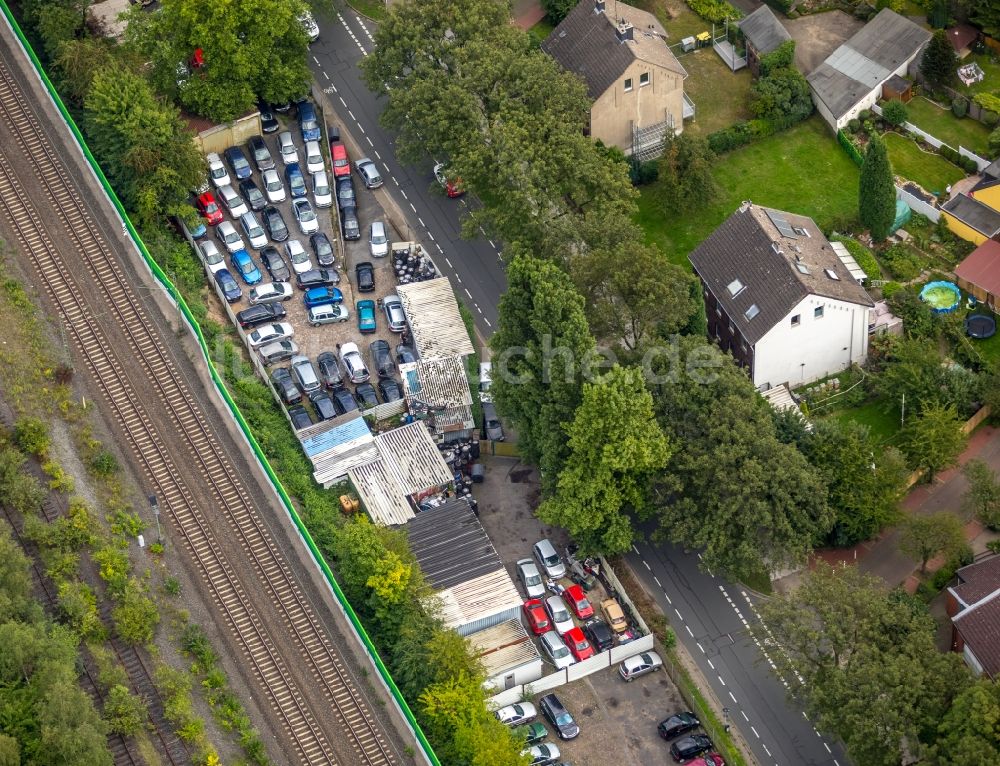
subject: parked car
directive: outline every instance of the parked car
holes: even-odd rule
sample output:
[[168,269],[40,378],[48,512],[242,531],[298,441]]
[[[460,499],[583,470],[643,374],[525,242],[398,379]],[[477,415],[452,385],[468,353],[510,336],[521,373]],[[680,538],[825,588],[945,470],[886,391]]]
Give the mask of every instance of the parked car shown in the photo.
[[380,187],[383,181],[373,161],[366,157],[360,159],[355,162],[355,168],[367,189],[374,189]]
[[375,389],[369,382],[359,383],[355,388],[355,397],[358,403],[361,408],[370,408],[378,405],[378,400]]
[[288,369],[284,368],[275,368],[271,373],[271,380],[279,395],[286,405],[290,405],[298,403],[302,401],[302,395],[295,383]]
[[[261,250],[260,257],[265,269],[273,281],[280,282],[287,282],[290,278],[290,273],[287,265],[282,257],[276,247],[268,245]],[[267,219],[265,214],[265,224]]]
[[312,326],[318,326],[326,324],[339,323],[348,321],[349,317],[349,310],[341,303],[327,303],[309,307],[307,310],[307,321]]
[[212,192],[207,191],[197,197],[196,202],[196,208],[209,225],[216,225],[224,220],[223,213]]
[[553,630],[542,634],[539,642],[545,654],[552,663],[557,669],[561,669],[575,663],[575,660],[559,634]]
[[290,131],[283,131],[278,136],[278,151],[284,165],[288,165],[294,163],[298,163],[298,153],[296,148]]
[[383,308],[390,331],[400,333],[405,331],[407,324],[401,301],[397,295],[387,295],[382,301]]
[[412,363],[417,361],[416,353],[412,346],[405,344],[398,344],[395,349],[397,362],[401,364],[406,363]]
[[198,246],[202,261],[205,266],[211,274],[225,268],[225,262],[223,256],[219,251],[215,243],[210,240],[199,242]]
[[528,746],[536,744],[545,740],[548,735],[548,731],[542,723],[536,721],[531,723],[516,727],[512,732],[513,736]]
[[319,27],[310,11],[306,10],[296,17],[305,32],[310,43],[315,42],[320,37],[320,31]]
[[651,651],[630,657],[623,661],[619,666],[619,673],[623,680],[629,682],[638,677],[659,670],[662,666],[662,660],[657,653]]
[[320,420],[329,420],[337,417],[339,413],[335,404],[329,393],[322,391],[316,391],[308,396]]
[[258,106],[258,112],[260,113],[261,125],[263,133],[268,134],[276,132],[279,128],[279,123],[272,108],[268,104],[260,103]]
[[342,208],[340,218],[341,222],[342,234],[345,240],[352,241],[360,239],[360,225],[356,206],[349,205]]
[[294,341],[286,339],[259,347],[257,351],[262,360],[265,365],[269,365],[290,359],[298,353],[298,346]]
[[249,303],[252,305],[288,301],[292,296],[293,292],[291,285],[286,282],[270,282],[257,285],[251,289],[248,298]]
[[206,159],[208,166],[208,171],[209,177],[213,185],[217,188],[231,184],[231,180],[227,170],[218,153],[213,153],[206,154]]
[[332,244],[326,234],[322,232],[318,232],[310,235],[310,244],[317,262],[320,267],[332,267],[335,263],[335,257]]
[[561,635],[565,634],[574,627],[573,619],[562,598],[557,595],[552,595],[545,599],[545,607],[547,612],[556,631]]
[[499,708],[494,714],[498,721],[509,726],[518,726],[533,721],[537,716],[537,711],[534,705],[529,702],[520,702]]
[[319,227],[318,219],[315,211],[310,202],[305,198],[293,200],[292,205],[293,212],[300,230],[304,234],[311,234],[317,232]]
[[241,328],[248,329],[266,322],[271,322],[285,318],[287,314],[285,308],[278,303],[260,303],[250,307],[237,313],[236,318]]
[[332,207],[332,197],[333,193],[329,183],[327,172],[325,170],[321,170],[312,175],[312,184],[314,203],[317,208],[327,208]]
[[237,180],[241,180],[252,176],[252,169],[246,157],[240,148],[235,146],[225,149],[224,154],[226,161],[230,166]]
[[544,743],[530,747],[527,752],[531,759],[530,766],[549,766],[558,762],[561,756],[559,749],[555,744]]
[[388,377],[379,377],[378,382],[378,390],[382,397],[383,401],[387,403],[399,400],[403,398],[403,394],[401,386],[395,379]]
[[226,184],[218,188],[219,197],[229,213],[231,217],[235,220],[248,211],[245,201],[230,185]]
[[321,383],[309,358],[303,355],[297,355],[291,358],[291,371],[300,389],[308,395],[312,392],[317,390],[321,387]]
[[565,565],[552,544],[547,538],[545,538],[535,543],[533,547],[534,557],[549,578],[558,579],[564,577],[566,573]]
[[657,727],[660,737],[666,740],[670,740],[695,729],[700,726],[700,721],[691,711],[682,711],[675,714],[660,722]]
[[247,143],[247,148],[248,152],[253,159],[258,170],[262,172],[275,167],[275,163],[265,142],[261,136],[252,136]]
[[298,163],[292,163],[285,166],[284,173],[286,182],[289,188],[289,194],[293,199],[306,196],[307,191],[304,178]]
[[486,438],[492,441],[501,442],[505,440],[505,436],[502,425],[499,419],[494,405],[489,401],[484,401],[482,405],[484,428]]
[[340,414],[345,414],[349,412],[358,411],[359,407],[357,402],[351,393],[345,387],[341,387],[331,391],[331,396]]
[[352,179],[349,175],[347,176],[336,177],[335,181],[338,209],[341,210],[348,206],[356,206],[356,196]]
[[338,360],[335,354],[331,351],[324,351],[319,354],[317,358],[317,363],[318,373],[322,383],[327,389],[334,389],[343,386],[343,379]]
[[333,269],[311,269],[296,276],[296,282],[298,287],[303,290],[308,289],[312,287],[325,285],[329,286],[338,284],[340,280],[339,274]]
[[343,343],[340,349],[340,361],[348,377],[352,383],[360,383],[369,380],[369,374],[360,353],[358,346],[354,343]]
[[395,366],[388,342],[380,339],[372,342],[369,346],[370,355],[378,375],[380,376],[391,377],[395,370]]
[[334,178],[338,180],[343,177],[350,177],[351,171],[346,147],[338,139],[330,141],[330,148]]
[[356,278],[359,292],[371,292],[375,290],[375,283],[374,278],[375,276],[373,263],[368,262],[361,262],[356,265]]
[[306,308],[326,304],[339,303],[343,301],[343,292],[338,288],[327,285],[322,285],[308,289],[304,292],[303,299],[303,303]]
[[369,240],[369,247],[371,255],[376,258],[388,256],[389,246],[384,223],[380,221],[375,221],[370,225]]
[[688,762],[688,766],[727,766],[722,756],[716,752],[705,754]]
[[247,339],[251,347],[257,347],[276,342],[285,339],[291,338],[294,334],[294,329],[290,323],[284,322],[279,322],[261,326],[248,334]]
[[190,231],[191,237],[197,240],[205,236],[208,230],[204,220],[198,220],[197,222]]
[[538,706],[544,716],[555,729],[560,738],[565,740],[572,739],[578,736],[580,732],[580,728],[574,720],[572,716],[561,702],[556,694],[550,693],[540,698]]
[[224,268],[217,271],[213,274],[215,280],[222,292],[227,302],[234,303],[240,300],[242,296],[242,292],[240,287],[227,269]]
[[240,193],[247,203],[251,210],[256,211],[263,210],[267,203],[267,201],[263,193],[256,184],[254,180],[251,178],[240,181],[239,186]]
[[444,190],[449,198],[456,198],[462,196],[465,192],[464,184],[460,178],[448,178],[445,167],[443,163],[436,163],[433,168],[434,177]]
[[613,631],[617,633],[623,632],[627,629],[628,624],[623,611],[615,598],[609,598],[601,602],[601,611],[605,619]]
[[277,171],[272,169],[264,172],[262,178],[265,193],[269,202],[273,204],[277,204],[286,201],[286,192]]
[[576,616],[581,620],[586,620],[594,616],[594,609],[587,598],[581,586],[576,583],[567,588],[562,595]]
[[375,302],[372,300],[361,300],[356,302],[356,310],[358,328],[361,333],[374,333],[377,329],[375,315]]
[[243,230],[247,237],[251,247],[257,251],[266,245],[268,241],[266,233],[253,212],[246,212],[240,218],[240,223]]
[[299,276],[314,269],[314,266],[308,254],[297,239],[292,239],[285,243],[285,252],[290,263],[291,263],[293,272]]
[[686,763],[695,758],[713,749],[713,744],[710,738],[704,735],[695,734],[687,736],[673,742],[670,749],[671,755],[676,763]]
[[565,633],[563,637],[564,641],[572,654],[577,661],[582,661],[591,657],[595,654],[594,648],[586,638],[580,627],[574,627]]
[[262,274],[246,250],[242,249],[231,254],[230,258],[234,271],[236,271],[247,285],[256,285],[262,281]]
[[301,404],[288,408],[288,414],[291,421],[293,429],[297,431],[307,428],[315,423],[306,409]]
[[583,627],[584,633],[590,641],[592,645],[598,652],[610,649],[613,645],[613,632],[607,624],[599,618],[595,618],[586,622]]
[[316,115],[315,108],[311,102],[304,100],[298,104],[298,123],[303,142],[310,141],[315,141],[321,139],[321,130]]
[[540,635],[552,630],[552,626],[549,620],[548,615],[544,608],[542,600],[538,598],[526,600],[522,605],[522,609],[529,627],[535,635]]
[[276,242],[282,242],[288,240],[289,232],[287,226],[279,209],[273,206],[269,206],[264,209],[262,214],[264,226],[272,240]]
[[492,383],[492,362],[481,362],[479,366],[479,378],[478,389],[481,402],[492,401],[490,390]]
[[538,570],[532,559],[526,558],[516,561],[516,567],[517,575],[529,599],[532,599],[544,596],[546,589]]
[[304,146],[306,171],[310,174],[314,174],[323,171],[325,168],[323,156],[318,141],[307,141]]

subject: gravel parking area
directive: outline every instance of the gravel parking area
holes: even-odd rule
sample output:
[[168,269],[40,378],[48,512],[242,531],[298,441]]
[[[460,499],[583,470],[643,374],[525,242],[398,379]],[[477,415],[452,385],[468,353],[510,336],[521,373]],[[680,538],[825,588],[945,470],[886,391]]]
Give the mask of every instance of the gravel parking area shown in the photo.
[[795,64],[804,75],[808,75],[837,48],[864,26],[864,22],[842,11],[835,10],[828,12],[810,15],[791,20],[782,17],[782,23],[796,43],[795,56]]

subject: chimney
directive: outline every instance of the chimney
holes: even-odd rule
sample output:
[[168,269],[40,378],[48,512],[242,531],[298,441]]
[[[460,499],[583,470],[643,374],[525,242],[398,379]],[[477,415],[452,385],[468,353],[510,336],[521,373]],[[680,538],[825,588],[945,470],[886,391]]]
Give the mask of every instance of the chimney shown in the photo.
[[606,0],[595,0],[594,7],[594,13],[599,14],[605,13],[606,7]]
[[748,211],[752,206],[752,202],[748,200],[743,200],[739,208],[739,212],[744,213]]
[[617,27],[617,37],[621,43],[633,41],[633,26],[625,20],[621,20]]

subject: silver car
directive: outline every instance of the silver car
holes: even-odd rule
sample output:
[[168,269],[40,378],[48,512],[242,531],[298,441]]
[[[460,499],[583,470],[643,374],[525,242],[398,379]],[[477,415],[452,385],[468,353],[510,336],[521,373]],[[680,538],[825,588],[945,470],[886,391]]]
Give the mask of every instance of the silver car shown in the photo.
[[565,603],[561,597],[556,594],[545,599],[544,605],[547,612],[557,633],[562,635],[573,629],[574,623],[569,611]]
[[369,373],[365,365],[358,346],[354,343],[343,343],[340,349],[340,361],[349,378],[352,383],[361,383],[369,380]]
[[198,246],[203,263],[211,275],[227,267],[223,256],[219,251],[215,243],[207,239],[200,242]]
[[303,234],[308,234],[315,233],[319,228],[319,223],[316,213],[311,204],[306,198],[299,198],[292,201],[293,213],[300,229]]
[[266,171],[262,175],[262,179],[265,193],[270,203],[275,204],[286,201],[286,191],[276,170],[271,169]]
[[307,394],[318,390],[322,387],[312,363],[308,357],[301,355],[297,355],[291,358],[290,369],[300,389]]
[[545,653],[550,661],[554,664],[557,669],[561,669],[569,666],[575,663],[575,659],[558,633],[554,631],[548,631],[540,636],[540,642]]
[[232,184],[227,170],[218,153],[208,153],[206,157],[208,165],[210,179],[216,188]]
[[278,151],[285,166],[299,161],[298,154],[290,131],[284,131],[278,134]]
[[518,577],[524,587],[528,599],[532,599],[540,597],[545,594],[545,586],[539,573],[538,569],[531,558],[517,560],[516,565]]
[[223,221],[215,228],[216,236],[229,253],[234,253],[240,250],[246,250],[245,245],[241,237],[231,222],[227,221]]
[[388,255],[389,249],[389,245],[384,223],[380,221],[375,221],[370,225],[369,242],[369,246],[372,257],[384,257]]
[[322,170],[312,175],[312,180],[314,203],[317,208],[323,208],[332,207],[332,202],[333,198],[326,171]]
[[327,324],[345,322],[350,318],[349,311],[342,303],[333,303],[331,304],[323,304],[310,307],[307,312],[307,320],[311,326],[318,326],[323,324]]
[[323,171],[325,169],[324,160],[318,141],[307,141],[304,148],[306,161],[306,170],[311,174]]
[[653,672],[661,668],[663,664],[662,660],[656,652],[648,652],[630,657],[623,661],[619,667],[619,673],[623,680],[630,681],[637,677]]
[[314,269],[313,264],[308,254],[298,240],[289,240],[284,246],[288,258],[292,265],[293,272],[296,274],[301,274]]
[[401,301],[397,295],[389,295],[384,298],[382,302],[383,307],[389,329],[393,332],[400,333],[404,332],[406,328],[406,320]]
[[365,157],[360,159],[355,162],[355,168],[359,175],[362,179],[367,189],[373,189],[379,187],[384,183],[373,161],[369,158]]
[[219,195],[223,203],[233,218],[237,219],[249,210],[248,209],[243,198],[228,184],[219,188]]
[[561,558],[550,541],[546,538],[539,541],[534,544],[533,549],[534,557],[542,568],[550,578],[557,579],[564,577],[566,574],[566,568]]
[[293,295],[293,288],[288,282],[269,282],[251,288],[248,298],[250,305],[271,303],[289,300]]
[[266,234],[253,212],[247,212],[240,216],[240,222],[244,232],[247,236],[251,247],[256,250],[258,250],[267,245],[268,241]]
[[286,339],[273,343],[267,344],[258,348],[257,351],[265,365],[269,365],[292,358],[298,354],[298,346],[294,341]]
[[283,322],[264,325],[249,333],[247,337],[251,347],[257,347],[291,338],[294,334],[294,329],[290,323]]

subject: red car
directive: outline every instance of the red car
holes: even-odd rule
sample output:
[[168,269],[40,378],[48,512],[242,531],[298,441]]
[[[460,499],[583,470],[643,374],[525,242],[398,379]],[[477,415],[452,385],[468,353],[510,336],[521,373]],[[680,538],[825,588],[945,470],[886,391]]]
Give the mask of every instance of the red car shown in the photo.
[[198,197],[196,201],[196,206],[198,210],[205,219],[209,225],[217,225],[223,221],[223,213],[214,196],[211,192],[205,192]]
[[582,661],[594,655],[594,649],[584,635],[580,627],[577,626],[566,632],[562,637],[564,642],[577,661]]
[[334,178],[348,177],[352,174],[347,153],[346,148],[340,141],[331,141],[330,146]]
[[551,630],[552,626],[545,610],[541,599],[531,599],[523,603],[523,609],[529,626],[535,635],[541,635]]
[[724,760],[720,754],[712,752],[704,755],[689,762],[687,766],[726,766]]
[[433,172],[438,183],[445,189],[446,193],[449,198],[456,198],[465,194],[464,184],[460,178],[455,178],[449,179],[446,174],[444,163],[438,163],[433,167]]
[[584,620],[594,617],[594,609],[590,603],[580,585],[573,585],[564,590],[563,597],[578,618]]

